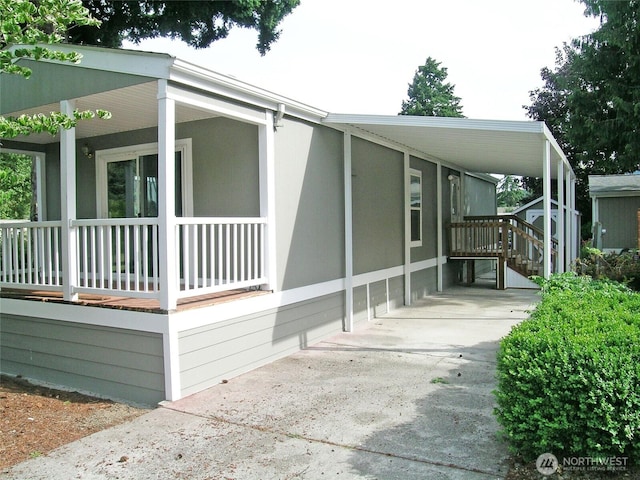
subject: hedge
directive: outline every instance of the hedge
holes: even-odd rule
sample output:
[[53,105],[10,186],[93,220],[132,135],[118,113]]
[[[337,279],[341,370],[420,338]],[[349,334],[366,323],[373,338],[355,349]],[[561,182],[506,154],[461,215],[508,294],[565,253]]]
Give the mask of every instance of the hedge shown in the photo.
[[596,457],[627,456],[631,462],[640,455],[640,294],[632,292],[623,285],[608,281],[596,281],[573,274],[560,274],[542,283],[542,299],[529,318],[517,326],[502,340],[498,354],[498,387],[495,393],[498,406],[495,413],[512,451],[530,461],[545,452],[568,456],[572,455]]

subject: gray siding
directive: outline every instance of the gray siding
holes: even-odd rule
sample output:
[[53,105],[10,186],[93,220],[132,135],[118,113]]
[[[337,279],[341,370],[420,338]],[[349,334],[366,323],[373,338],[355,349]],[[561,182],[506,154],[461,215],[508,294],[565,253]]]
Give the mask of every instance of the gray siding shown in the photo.
[[18,75],[1,75],[0,80],[0,90],[14,93],[8,96],[3,96],[0,105],[0,114],[6,114],[20,110],[58,102],[63,99],[78,98],[92,94],[138,84],[150,82],[149,78],[112,72],[100,71],[84,68],[80,66],[27,61],[23,64],[32,69],[32,75],[29,81]]
[[411,297],[412,301],[422,298],[437,291],[437,267],[430,268],[415,272],[412,272],[411,277]]
[[278,288],[284,290],[341,278],[345,275],[344,258],[344,191],[343,134],[326,127],[285,119],[283,126],[278,129],[275,136],[276,174],[277,267],[278,277]]
[[640,207],[640,196],[628,196],[630,197],[608,198],[598,198],[599,220],[606,232],[602,237],[603,241],[602,248],[611,249],[638,248],[637,239],[638,226],[637,217],[637,212]]
[[363,285],[353,289],[353,318],[355,324],[362,321],[367,321],[369,318],[369,313],[367,309],[367,286]]
[[404,306],[404,276],[396,276],[398,277],[393,277],[388,280],[389,296],[389,304],[390,310],[394,310],[403,306]]
[[182,394],[188,395],[218,383],[223,379],[235,376],[304,348],[342,330],[344,318],[344,293],[340,292],[299,303],[186,331],[179,334],[180,367]]
[[158,334],[65,322],[2,314],[0,318],[0,355],[2,373],[18,375],[112,398],[148,405],[152,405],[164,399],[164,368],[162,335]]
[[465,215],[496,215],[497,211],[497,206],[496,185],[491,182],[467,175],[464,178]]
[[404,157],[402,153],[354,137],[352,141],[352,183],[353,205],[353,256],[354,274],[376,271],[404,264]]
[[[260,216],[259,193],[258,131],[255,126],[220,117],[212,119],[190,122],[176,125],[176,139],[191,138],[193,151],[193,195],[195,216]],[[80,149],[88,140],[78,140],[77,145],[77,218],[96,218],[96,162],[83,157]],[[48,220],[60,219],[60,177],[59,144],[53,143],[46,146],[46,187]],[[149,128],[123,133],[91,138],[88,142],[94,150],[101,150],[157,142],[157,129]]]

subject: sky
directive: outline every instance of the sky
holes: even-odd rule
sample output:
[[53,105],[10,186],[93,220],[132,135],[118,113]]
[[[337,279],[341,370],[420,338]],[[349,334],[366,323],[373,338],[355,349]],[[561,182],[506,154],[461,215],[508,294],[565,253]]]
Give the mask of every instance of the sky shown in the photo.
[[263,58],[256,49],[257,31],[234,28],[227,38],[214,42],[209,48],[196,50],[179,41],[164,39],[147,40],[137,45],[127,43],[124,47],[171,54],[182,59],[331,113],[394,115],[398,113],[417,68],[430,56],[447,68],[449,82],[455,85],[455,94],[460,97],[464,115],[468,118],[502,120],[527,120],[523,105],[530,104],[529,91],[542,86],[540,68],[554,66],[555,48],[597,28],[597,19],[584,17],[584,5],[572,0],[301,0],[301,4],[280,24],[281,36]]

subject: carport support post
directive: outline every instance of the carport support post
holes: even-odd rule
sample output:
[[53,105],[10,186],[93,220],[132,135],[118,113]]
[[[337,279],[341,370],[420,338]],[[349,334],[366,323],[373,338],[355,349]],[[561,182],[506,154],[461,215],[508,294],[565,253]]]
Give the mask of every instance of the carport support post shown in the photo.
[[345,132],[343,146],[344,168],[344,200],[345,216],[344,220],[345,238],[345,318],[344,331],[349,332],[353,331],[353,231],[353,225],[352,218],[353,214],[352,207],[352,159],[351,136],[350,132]]
[[437,169],[436,180],[436,194],[437,224],[437,252],[436,256],[437,274],[437,292],[443,292],[443,240],[444,233],[443,222],[443,202],[442,195],[443,191],[442,184],[442,166],[440,162],[436,162]]
[[404,206],[405,204],[404,213],[404,298],[404,302],[407,306],[411,305],[411,219],[410,215],[411,195],[410,157],[409,152],[404,152]]
[[566,243],[565,230],[565,210],[566,204],[565,199],[564,178],[565,176],[564,163],[561,159],[558,163],[557,172],[558,197],[557,201],[558,205],[556,223],[556,233],[558,241],[557,262],[557,271],[562,273],[566,270],[565,265],[565,248]]
[[549,140],[545,140],[543,155],[543,191],[544,229],[543,227],[544,237],[543,264],[543,277],[549,279],[552,269],[552,263],[551,248],[552,248],[551,235],[551,153]]
[[[77,301],[79,295],[73,291],[77,281],[77,240],[72,223],[76,218],[76,134],[75,128],[61,129],[60,134],[61,214],[61,230],[63,297],[64,301]],[[60,112],[72,118],[74,117],[74,110],[75,106],[73,100],[62,100],[60,104]]]
[[159,242],[160,308],[167,311],[175,310],[177,306],[178,283],[176,263],[176,235],[175,198],[175,100],[169,97],[167,80],[159,80],[158,85],[158,202]]

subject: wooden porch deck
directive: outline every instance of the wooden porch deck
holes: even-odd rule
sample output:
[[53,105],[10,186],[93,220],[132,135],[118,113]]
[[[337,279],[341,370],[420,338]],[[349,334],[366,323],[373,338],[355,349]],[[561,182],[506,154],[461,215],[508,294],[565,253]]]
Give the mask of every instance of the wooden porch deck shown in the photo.
[[[0,299],[7,298],[32,301],[59,303],[125,310],[162,314],[167,312],[161,309],[158,300],[93,294],[79,294],[78,302],[68,302],[62,299],[62,292],[2,288],[0,292]],[[177,311],[206,307],[271,293],[270,291],[260,290],[238,289],[181,299],[178,300]]]

